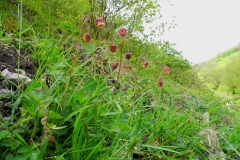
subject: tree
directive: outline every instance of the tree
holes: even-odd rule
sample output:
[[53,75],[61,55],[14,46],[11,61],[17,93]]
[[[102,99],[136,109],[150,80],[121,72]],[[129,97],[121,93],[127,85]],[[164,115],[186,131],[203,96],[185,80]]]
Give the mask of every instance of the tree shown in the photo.
[[[148,35],[143,34],[144,30],[144,24],[152,22],[155,19],[159,19],[161,18],[161,14],[160,9],[161,11],[159,0],[125,0],[121,1],[117,0],[89,0],[90,10],[90,12],[95,12],[97,11],[106,21],[105,33],[101,33],[104,38],[111,38],[112,36],[120,26],[124,26],[128,29],[128,33],[130,34],[139,35],[143,35],[143,38],[147,38]],[[155,34],[161,34],[163,26],[164,26],[163,23],[159,23],[159,25],[155,27],[157,28],[152,29],[152,33],[155,32]]]

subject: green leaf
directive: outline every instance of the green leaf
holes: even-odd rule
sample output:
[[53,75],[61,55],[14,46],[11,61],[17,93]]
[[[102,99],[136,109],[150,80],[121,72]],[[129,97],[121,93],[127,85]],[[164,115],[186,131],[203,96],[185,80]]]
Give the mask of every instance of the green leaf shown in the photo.
[[10,132],[6,130],[2,130],[4,131],[0,131],[0,140],[6,138],[7,137],[11,137],[12,136]]
[[175,153],[182,154],[179,152],[175,151],[171,149],[168,148],[181,148],[177,146],[176,147],[174,146],[163,146],[165,147],[159,146],[145,145],[143,145],[141,146],[146,147],[152,149],[161,150]]
[[21,146],[23,147],[18,148],[17,153],[24,153],[32,151],[31,150],[31,148],[26,146]]
[[110,112],[108,113],[102,114],[99,116],[112,116],[122,114],[121,112]]
[[62,119],[63,117],[59,114],[51,110],[49,112],[49,119]]
[[85,95],[83,91],[80,92],[76,94],[76,99],[81,103],[85,102],[84,101],[87,97],[86,98],[86,93]]
[[86,50],[85,54],[89,54],[94,52],[96,47],[94,44],[83,44],[83,48]]
[[42,160],[44,156],[44,154],[46,151],[48,143],[48,140],[50,136],[48,136],[44,142],[41,149],[39,154],[38,155],[37,160]]
[[33,150],[31,153],[31,158],[30,156],[31,160],[37,160],[39,152],[37,150]]
[[118,108],[120,113],[124,112],[123,111],[123,110],[117,101],[115,101],[116,103],[117,108]]
[[91,149],[91,151],[87,158],[86,159],[86,160],[94,158],[94,157],[91,156],[94,155],[94,154],[99,152],[98,151],[102,149],[102,144],[104,140],[103,138],[93,149],[92,151]]
[[13,154],[9,154],[6,156],[6,160],[13,160],[14,159]]
[[137,139],[129,144],[127,151],[127,155],[132,152],[134,148],[137,144],[139,142],[140,138],[137,138]]
[[22,136],[15,131],[14,133],[19,140],[24,144],[29,147],[29,146],[26,142]]
[[57,160],[65,160],[65,157],[64,159],[63,155],[59,156],[54,158]]

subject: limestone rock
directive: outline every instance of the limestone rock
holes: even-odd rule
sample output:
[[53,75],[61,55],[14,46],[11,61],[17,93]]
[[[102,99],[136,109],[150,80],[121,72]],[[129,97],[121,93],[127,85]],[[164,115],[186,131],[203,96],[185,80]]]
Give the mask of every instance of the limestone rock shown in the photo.
[[226,156],[222,150],[219,139],[215,131],[211,129],[205,129],[203,130],[198,133],[203,139],[202,138],[204,145],[205,143],[205,145],[209,150],[212,154],[209,155],[209,159],[212,160],[226,160]]

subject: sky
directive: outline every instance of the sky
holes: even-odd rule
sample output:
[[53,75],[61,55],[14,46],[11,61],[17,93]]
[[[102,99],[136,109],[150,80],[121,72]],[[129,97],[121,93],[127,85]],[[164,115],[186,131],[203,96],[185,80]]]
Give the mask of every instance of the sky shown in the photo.
[[161,2],[162,9],[161,13],[162,13],[164,19],[170,22],[170,21],[175,20],[176,26],[175,28],[170,30],[170,32],[166,32],[159,38],[162,40],[169,41],[176,44],[175,48],[179,51],[182,51],[182,55],[193,64],[200,63],[208,60],[216,56],[217,54],[229,49],[239,44],[240,42],[240,0],[170,0]]

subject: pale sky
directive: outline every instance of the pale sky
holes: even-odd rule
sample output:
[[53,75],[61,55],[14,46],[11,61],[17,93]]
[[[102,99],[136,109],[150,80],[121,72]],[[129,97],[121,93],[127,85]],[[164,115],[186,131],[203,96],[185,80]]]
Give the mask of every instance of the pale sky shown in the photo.
[[215,56],[219,53],[237,45],[240,41],[240,0],[173,0],[173,5],[166,1],[161,3],[162,5],[162,10],[163,18],[172,21],[174,18],[177,25],[175,29],[171,29],[170,32],[166,32],[161,38],[163,40],[167,40],[171,42],[177,44],[175,48],[179,51],[182,51],[182,55],[187,59],[194,64],[208,60]]

